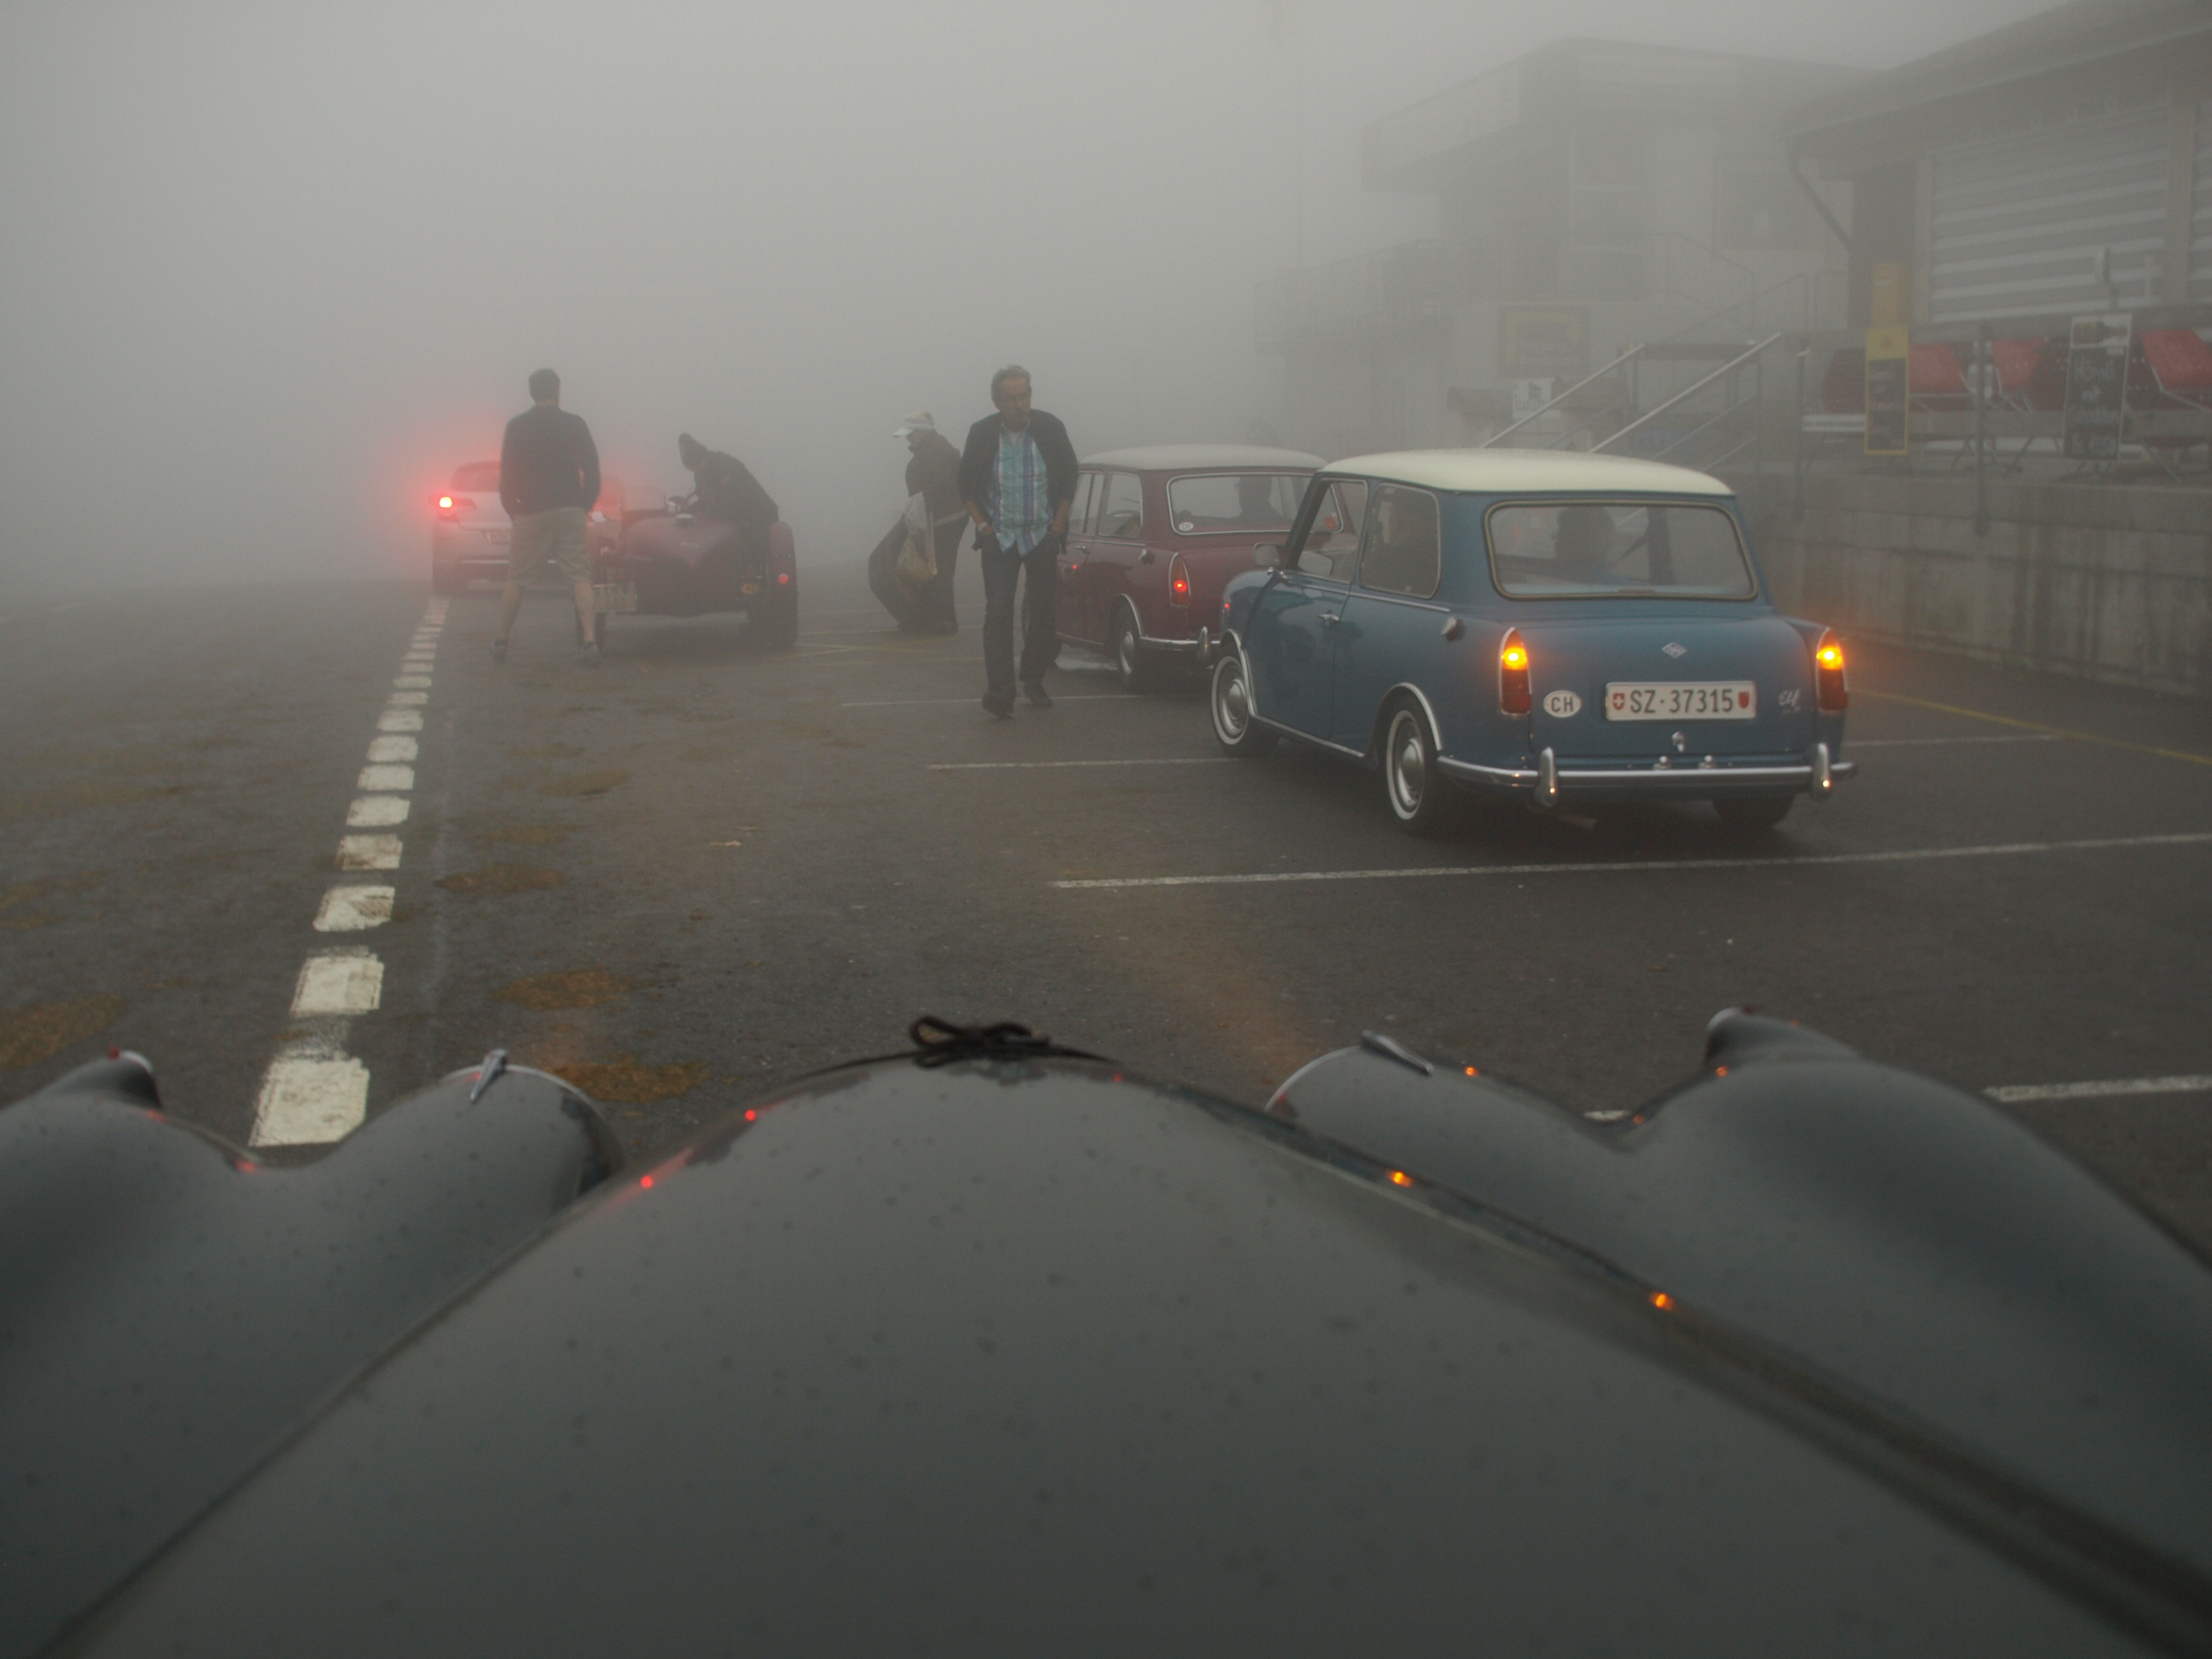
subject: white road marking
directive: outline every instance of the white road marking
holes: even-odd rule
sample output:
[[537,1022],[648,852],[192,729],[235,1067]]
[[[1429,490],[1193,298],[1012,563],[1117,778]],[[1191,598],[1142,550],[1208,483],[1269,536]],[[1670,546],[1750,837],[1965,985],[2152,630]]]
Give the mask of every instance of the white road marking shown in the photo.
[[389,827],[406,822],[410,805],[404,798],[387,795],[369,795],[356,799],[348,809],[347,827],[355,829]]
[[281,1057],[271,1062],[264,1080],[249,1144],[255,1146],[319,1144],[342,1139],[364,1121],[369,1077],[366,1065],[348,1056],[327,1058]]
[[387,699],[388,705],[395,708],[420,707],[427,703],[427,692],[420,690],[399,690],[392,693]]
[[385,736],[373,739],[366,758],[373,763],[404,763],[415,762],[418,757],[418,744],[412,736]]
[[365,792],[410,792],[415,787],[415,774],[412,766],[392,764],[372,764],[363,768],[358,776],[356,787]]
[[1846,744],[1847,753],[1867,748],[2057,742],[2062,740],[2056,733],[1980,735],[1880,739],[1850,739]]
[[360,932],[383,926],[391,921],[396,896],[393,887],[377,885],[337,886],[325,892],[313,925],[316,931],[325,933]]
[[386,732],[420,732],[423,727],[423,717],[419,711],[388,708],[379,716],[378,730]]
[[394,678],[392,683],[395,689],[401,690],[426,690],[432,684],[431,677],[421,674],[403,674]]
[[1056,889],[1113,889],[1395,879],[1752,869],[1893,863],[2206,844],[2212,842],[2212,831],[2119,838],[1911,849],[1882,852],[1755,858],[1663,860],[1306,872],[1057,880],[1048,884]]
[[1231,763],[1232,757],[1223,756],[1213,757],[982,763],[934,763],[926,769],[939,771],[986,769],[1041,769],[1073,768]]
[[2033,1085],[2008,1085],[1986,1088],[1984,1094],[2001,1103],[2013,1103],[2100,1098],[2129,1096],[2212,1092],[2212,1075],[2185,1075],[2168,1077]]
[[[929,699],[910,699],[843,702],[839,705],[841,709],[940,706],[968,704],[980,707],[981,698],[979,695],[970,696]],[[1054,697],[1054,704],[1098,701],[1145,702],[1150,699],[1133,694],[1085,694]]]
[[295,1018],[324,1016],[352,1016],[374,1011],[380,1004],[383,969],[380,958],[365,952],[345,954],[327,954],[307,957],[300,972],[291,1011]]
[[386,835],[344,836],[340,842],[337,856],[338,868],[351,871],[382,871],[399,868],[403,847],[399,836]]

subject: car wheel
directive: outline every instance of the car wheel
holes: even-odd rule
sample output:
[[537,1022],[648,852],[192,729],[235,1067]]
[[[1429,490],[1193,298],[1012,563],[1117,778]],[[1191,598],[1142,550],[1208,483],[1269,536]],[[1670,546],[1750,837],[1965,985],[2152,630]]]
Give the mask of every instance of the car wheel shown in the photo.
[[1275,749],[1279,734],[1254,720],[1241,657],[1233,651],[1223,656],[1213,671],[1210,698],[1213,729],[1219,745],[1228,755],[1241,758],[1260,758]]
[[432,588],[434,594],[450,596],[460,594],[465,591],[467,583],[458,565],[434,562],[432,574]]
[[1386,797],[1395,822],[1412,833],[1427,835],[1440,830],[1449,813],[1453,789],[1436,764],[1436,744],[1420,710],[1409,702],[1399,705],[1390,715],[1383,744],[1382,763]]
[[1712,803],[1723,825],[1739,830],[1765,830],[1778,826],[1790,811],[1796,801],[1796,795],[1722,797]]
[[1127,606],[1117,611],[1109,644],[1109,653],[1119,684],[1126,691],[1140,693],[1152,690],[1157,680],[1156,666],[1139,642],[1137,627]]
[[795,592],[780,594],[766,607],[760,618],[764,642],[773,648],[786,649],[795,646],[798,632],[798,604]]

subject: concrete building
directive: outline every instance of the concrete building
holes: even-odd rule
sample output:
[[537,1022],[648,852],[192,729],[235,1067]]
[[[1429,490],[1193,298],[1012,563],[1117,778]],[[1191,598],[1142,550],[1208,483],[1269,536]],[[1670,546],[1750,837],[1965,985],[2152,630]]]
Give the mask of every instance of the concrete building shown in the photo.
[[1255,293],[1256,343],[1285,360],[1285,440],[1325,453],[1472,442],[1510,419],[1516,383],[1524,399],[1591,373],[1629,344],[1671,339],[1744,340],[1769,329],[1828,326],[1843,321],[1846,270],[1842,239],[1823,221],[1849,212],[1848,186],[1829,186],[1822,201],[1790,173],[1784,113],[1852,80],[1857,72],[1824,65],[1601,40],[1568,39],[1375,121],[1364,133],[1364,173],[1369,188],[1426,193],[1437,202],[1437,237],[1273,278]]
[[2072,0],[2069,4],[1808,101],[1787,119],[1791,159],[1826,182],[1848,186],[1850,243],[1846,321],[1935,323],[2033,317],[2212,301],[2212,4],[2204,0]]

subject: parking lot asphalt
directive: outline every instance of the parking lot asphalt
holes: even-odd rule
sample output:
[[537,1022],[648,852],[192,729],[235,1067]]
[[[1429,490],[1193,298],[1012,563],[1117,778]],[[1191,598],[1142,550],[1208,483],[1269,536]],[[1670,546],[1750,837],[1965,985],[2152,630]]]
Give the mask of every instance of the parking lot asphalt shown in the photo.
[[1148,1073],[1255,1103],[1304,1060],[1370,1030],[1509,1074],[1585,1111],[1632,1107],[1693,1070],[1705,1019],[1731,1004],[1799,1018],[1871,1054],[1982,1092],[2212,1249],[2212,708],[1901,650],[1858,647],[1848,744],[1861,775],[1767,834],[1729,833],[1697,805],[1625,811],[1583,824],[1499,805],[1424,842],[1391,825],[1371,773],[1290,747],[1260,763],[1220,757],[1197,688],[1130,697],[1081,653],[1065,653],[1053,708],[996,722],[983,713],[972,571],[957,638],[914,641],[890,632],[853,569],[808,570],[797,649],[754,650],[732,621],[623,618],[599,670],[574,665],[562,602],[533,597],[506,665],[489,659],[492,592],[441,602],[404,583],[153,593],[0,617],[0,681],[15,716],[0,738],[0,1096],[15,1098],[113,1044],[148,1054],[176,1111],[243,1142],[267,1116],[271,1068],[292,1060],[371,1111],[493,1048],[576,1079],[643,1151],[799,1073],[898,1047],[915,1016],[1024,1022]]

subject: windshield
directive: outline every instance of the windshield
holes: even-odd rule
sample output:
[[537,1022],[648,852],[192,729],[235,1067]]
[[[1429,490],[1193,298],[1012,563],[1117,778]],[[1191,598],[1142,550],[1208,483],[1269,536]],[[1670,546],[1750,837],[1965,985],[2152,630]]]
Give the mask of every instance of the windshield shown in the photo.
[[465,465],[455,469],[451,487],[459,490],[495,492],[500,489],[500,465],[495,462],[480,462]]
[[1304,474],[1252,472],[1211,474],[1176,478],[1169,485],[1170,517],[1178,534],[1188,534],[1286,529],[1295,514],[1307,483]]
[[1662,597],[1746,599],[1755,596],[1756,585],[1732,515],[1715,506],[1587,501],[1505,504],[1492,507],[1486,520],[1492,570],[1500,592],[1516,598]]

